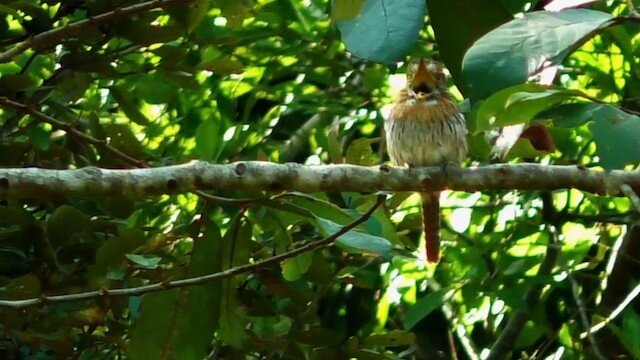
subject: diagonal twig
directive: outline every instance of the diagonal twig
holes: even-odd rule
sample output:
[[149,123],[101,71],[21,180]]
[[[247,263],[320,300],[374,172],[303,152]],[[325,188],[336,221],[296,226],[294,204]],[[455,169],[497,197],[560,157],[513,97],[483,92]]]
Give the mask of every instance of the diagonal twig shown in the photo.
[[150,10],[167,6],[187,5],[196,0],[154,0],[122,8],[117,8],[108,12],[87,18],[87,19],[71,23],[64,26],[46,31],[30,37],[26,40],[18,44],[13,46],[7,51],[0,53],[0,63],[10,61],[15,57],[29,49],[38,47],[42,45],[47,45],[56,44],[62,39],[81,33],[89,28],[98,26],[112,21],[116,19],[128,17]]
[[69,302],[92,299],[102,297],[131,296],[137,296],[153,292],[188,286],[198,285],[225,278],[276,264],[282,261],[313,250],[332,244],[341,236],[368,220],[372,215],[383,203],[387,196],[380,194],[373,206],[358,218],[331,235],[321,240],[309,243],[294,249],[269,258],[252,263],[238,266],[219,272],[196,277],[170,281],[166,281],[137,287],[113,289],[104,289],[73,294],[45,296],[20,300],[0,300],[0,307],[23,308],[44,304]]
[[5,97],[0,97],[0,107],[4,107],[11,108],[21,113],[31,115],[40,122],[44,122],[64,131],[71,136],[77,139],[95,146],[126,162],[127,163],[136,167],[147,167],[143,162],[132,157],[109,145],[107,140],[103,140],[92,137],[77,129],[71,124],[55,119],[39,111],[32,107],[9,99]]

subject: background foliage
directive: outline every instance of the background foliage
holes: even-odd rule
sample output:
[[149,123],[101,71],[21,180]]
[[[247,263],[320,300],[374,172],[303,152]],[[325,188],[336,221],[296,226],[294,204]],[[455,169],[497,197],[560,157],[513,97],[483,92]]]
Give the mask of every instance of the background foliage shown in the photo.
[[[153,167],[199,159],[222,163],[256,159],[280,162],[377,164],[386,160],[381,139],[382,123],[403,70],[395,65],[408,54],[440,58],[452,72],[451,90],[461,101],[469,122],[471,150],[467,164],[489,162],[491,132],[499,126],[523,123],[546,126],[557,150],[536,147],[536,136],[523,137],[511,152],[508,160],[578,165],[590,168],[636,168],[640,157],[638,116],[640,83],[638,15],[630,2],[609,1],[557,12],[544,11],[558,1],[428,1],[424,1],[328,0],[114,1],[77,0],[64,2],[15,0],[0,2],[0,165],[4,167],[78,168],[91,165],[109,168]],[[0,353],[2,358],[317,358],[473,358],[487,355],[518,311],[525,312],[525,323],[501,357],[640,357],[640,306],[636,300],[599,332],[587,337],[586,329],[610,316],[638,283],[640,244],[637,214],[628,199],[596,195],[569,189],[555,192],[449,193],[443,201],[444,257],[438,266],[425,266],[421,254],[418,198],[411,194],[395,194],[356,232],[351,232],[335,246],[300,255],[273,266],[208,284],[130,297],[99,297],[89,301],[45,304],[24,309],[0,308]],[[372,207],[373,196],[353,193],[283,194],[269,198],[257,190],[216,193],[217,199],[186,194],[141,200],[122,198],[42,198],[35,194],[25,202],[3,201],[0,210],[0,298],[18,299],[140,285],[207,274],[269,257],[333,233]],[[557,72],[546,83],[539,74],[545,69]],[[133,5],[146,8],[128,14]]]

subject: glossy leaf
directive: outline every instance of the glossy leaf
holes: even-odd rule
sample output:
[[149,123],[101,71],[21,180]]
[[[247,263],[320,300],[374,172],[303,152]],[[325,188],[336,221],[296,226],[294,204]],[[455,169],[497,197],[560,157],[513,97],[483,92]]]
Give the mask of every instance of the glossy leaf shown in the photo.
[[485,131],[491,128],[523,123],[527,123],[543,110],[550,108],[563,101],[574,99],[583,95],[578,91],[565,89],[560,87],[546,86],[534,84],[522,84],[505,89],[494,94],[481,104],[476,116],[476,132],[480,132]]
[[611,15],[603,12],[586,9],[573,9],[559,12],[549,12],[543,11],[524,14],[522,18],[515,19],[491,31],[478,40],[466,53],[462,64],[463,81],[467,83],[469,95],[474,102],[485,98],[497,91],[524,82],[531,76],[550,64],[558,64],[581,44],[608,25]]
[[403,58],[408,52],[418,39],[418,33],[424,25],[425,2],[421,0],[405,0],[401,7],[388,0],[366,0],[360,11],[360,16],[352,20],[336,22],[343,40],[349,52],[360,58],[390,64]]
[[[337,239],[336,243],[344,248],[345,250],[358,253],[371,253],[386,257],[390,256],[391,245],[389,241],[383,238],[355,230],[351,230]],[[342,228],[341,226],[330,220],[321,218],[317,218],[316,221],[323,231],[326,236],[332,235]]]
[[428,0],[427,4],[428,14],[438,47],[440,57],[450,72],[456,85],[463,95],[468,95],[467,84],[462,80],[461,71],[463,59],[466,52],[475,41],[491,30],[509,21],[512,17],[500,2],[491,0],[478,0],[474,1],[458,0]]
[[411,329],[420,321],[428,315],[434,310],[440,307],[447,299],[450,295],[450,289],[440,289],[435,291],[434,291],[419,299],[407,311],[403,324],[405,329]]

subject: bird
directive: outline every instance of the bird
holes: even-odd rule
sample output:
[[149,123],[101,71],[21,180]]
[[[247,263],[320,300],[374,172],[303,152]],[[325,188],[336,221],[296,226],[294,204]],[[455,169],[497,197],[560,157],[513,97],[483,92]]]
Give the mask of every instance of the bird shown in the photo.
[[[384,125],[388,156],[394,165],[414,167],[441,165],[444,169],[451,164],[458,166],[463,162],[468,150],[467,137],[468,132],[465,119],[452,95],[447,91],[443,66],[433,59],[420,57],[408,62],[406,74],[406,86],[401,89]],[[429,263],[438,263],[440,256],[440,215],[439,202],[440,192],[422,192],[421,196],[424,234],[426,247],[426,258]]]

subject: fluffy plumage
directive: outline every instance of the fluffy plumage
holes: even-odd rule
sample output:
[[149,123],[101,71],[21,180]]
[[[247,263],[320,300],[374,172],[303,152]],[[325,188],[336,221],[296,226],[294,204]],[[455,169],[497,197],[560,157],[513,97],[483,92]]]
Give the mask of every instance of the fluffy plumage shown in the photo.
[[[447,163],[460,164],[467,154],[467,130],[465,120],[451,96],[445,88],[445,77],[440,64],[433,60],[420,58],[409,63],[407,73],[407,86],[402,89],[385,125],[387,148],[391,160],[395,165],[424,166],[442,165]],[[426,246],[426,254],[428,262],[438,262],[440,238],[439,191],[430,193],[422,193],[423,222]]]

